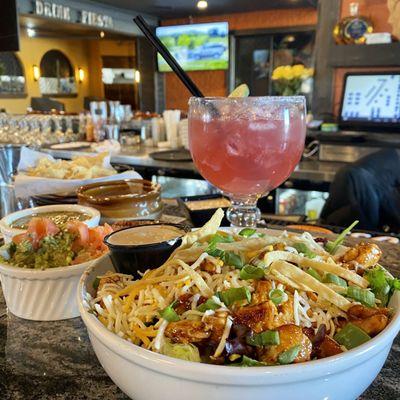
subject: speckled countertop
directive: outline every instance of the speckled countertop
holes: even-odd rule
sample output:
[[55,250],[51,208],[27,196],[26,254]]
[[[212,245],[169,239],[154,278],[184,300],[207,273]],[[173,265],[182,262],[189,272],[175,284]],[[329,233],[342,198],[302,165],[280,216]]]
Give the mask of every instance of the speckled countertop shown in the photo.
[[[2,294],[0,289],[0,400],[7,400],[87,400],[116,400],[129,399],[113,383],[108,377],[100,365],[93,351],[85,328],[80,318],[57,322],[37,322],[27,321],[14,316],[7,311]],[[379,375],[365,393],[361,396],[359,400],[391,400],[400,399],[400,335],[395,341],[388,359]],[[385,255],[383,262],[396,276],[400,276],[400,245],[387,245],[383,246]]]

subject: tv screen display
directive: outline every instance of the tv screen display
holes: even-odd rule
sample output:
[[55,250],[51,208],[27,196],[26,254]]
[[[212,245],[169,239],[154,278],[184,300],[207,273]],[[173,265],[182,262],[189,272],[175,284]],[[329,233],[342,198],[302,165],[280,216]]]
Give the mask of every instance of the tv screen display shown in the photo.
[[[158,27],[155,32],[159,38],[186,71],[203,70],[221,70],[228,69],[229,65],[229,31],[227,22],[219,22],[217,23],[210,23],[172,26]],[[172,71],[162,57],[158,53],[158,67],[160,72]]]
[[342,100],[340,118],[342,123],[346,123],[374,125],[384,125],[393,124],[398,125],[400,122],[400,72],[382,72],[376,73],[372,72],[370,73],[349,73],[346,75]]
[[19,51],[18,21],[17,9],[16,0],[5,0],[5,2],[2,1],[1,5],[0,22],[0,51]]

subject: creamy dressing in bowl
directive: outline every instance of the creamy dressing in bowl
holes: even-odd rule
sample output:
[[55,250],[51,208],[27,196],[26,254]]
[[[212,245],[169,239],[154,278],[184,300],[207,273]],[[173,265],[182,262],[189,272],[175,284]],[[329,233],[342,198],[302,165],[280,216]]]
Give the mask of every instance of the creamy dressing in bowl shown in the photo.
[[144,245],[159,243],[178,238],[184,235],[185,231],[174,226],[168,225],[147,225],[124,229],[123,229],[112,234],[107,238],[107,243],[111,245],[121,246]]

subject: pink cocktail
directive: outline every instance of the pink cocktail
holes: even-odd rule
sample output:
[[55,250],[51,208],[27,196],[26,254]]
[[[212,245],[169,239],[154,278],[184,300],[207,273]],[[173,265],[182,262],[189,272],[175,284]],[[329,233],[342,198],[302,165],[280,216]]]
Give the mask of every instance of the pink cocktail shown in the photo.
[[294,97],[255,97],[233,98],[191,98],[189,104],[189,138],[190,148],[194,163],[203,177],[231,198],[232,206],[228,212],[228,218],[233,225],[242,226],[254,226],[261,215],[256,206],[257,200],[282,183],[290,176],[300,159],[303,151],[306,131],[305,110],[305,99],[301,96]]

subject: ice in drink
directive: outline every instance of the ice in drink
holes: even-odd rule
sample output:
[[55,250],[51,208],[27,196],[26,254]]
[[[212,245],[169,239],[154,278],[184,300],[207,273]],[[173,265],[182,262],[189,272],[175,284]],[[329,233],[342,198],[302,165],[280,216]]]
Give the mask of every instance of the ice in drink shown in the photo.
[[304,113],[299,113],[292,115],[284,112],[275,118],[271,117],[266,118],[256,117],[249,110],[248,117],[232,115],[230,119],[225,116],[194,115],[189,120],[189,136],[190,148],[193,160],[200,173],[204,178],[227,194],[236,197],[255,195],[260,196],[279,186],[288,178],[301,158],[305,140],[306,126]]

